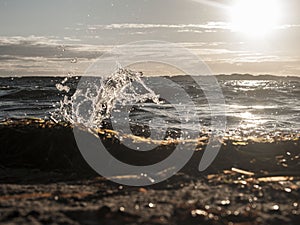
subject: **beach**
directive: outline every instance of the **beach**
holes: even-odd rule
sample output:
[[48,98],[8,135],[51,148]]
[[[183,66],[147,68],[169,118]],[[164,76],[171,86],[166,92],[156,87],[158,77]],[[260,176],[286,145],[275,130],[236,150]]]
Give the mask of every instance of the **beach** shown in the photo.
[[[70,124],[58,124],[42,120],[25,119],[7,121],[0,124],[1,142],[1,168],[0,201],[1,213],[0,220],[2,224],[140,224],[276,224],[297,224],[300,216],[299,205],[299,136],[290,136],[264,143],[257,143],[252,140],[245,144],[237,140],[227,140],[223,143],[219,154],[211,166],[204,172],[198,172],[197,167],[203,153],[202,143],[191,159],[182,170],[171,178],[161,183],[146,187],[132,187],[112,182],[94,172],[83,158],[76,145]],[[134,153],[126,151],[125,147],[116,140],[110,130],[104,130],[98,135],[107,146],[111,146],[112,151],[121,152],[115,156],[125,161],[134,157]],[[160,151],[172,151],[172,145],[167,144],[151,153],[156,160],[161,159]],[[142,176],[138,177],[127,175],[114,178],[120,181],[124,179],[149,179]],[[144,164],[149,163],[149,157],[134,158]],[[190,151],[187,143],[185,151]]]

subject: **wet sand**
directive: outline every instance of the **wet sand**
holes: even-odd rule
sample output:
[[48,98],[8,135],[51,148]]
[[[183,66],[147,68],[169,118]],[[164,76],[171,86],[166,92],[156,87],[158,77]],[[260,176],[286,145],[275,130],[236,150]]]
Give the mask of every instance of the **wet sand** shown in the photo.
[[[10,123],[2,123],[0,127],[1,154],[0,165],[0,224],[183,224],[297,224],[300,219],[300,188],[299,138],[292,138],[270,143],[263,143],[249,142],[245,144],[230,140],[223,144],[220,153],[208,170],[203,173],[197,172],[197,166],[202,156],[201,145],[190,161],[180,172],[170,179],[159,184],[147,187],[128,187],[119,185],[107,180],[93,172],[81,156],[77,147],[70,127],[62,124],[55,125],[42,121],[14,121]],[[114,153],[123,148],[113,137],[107,138],[104,133],[103,137]],[[125,153],[117,155],[125,160],[134,157]],[[165,152],[172,151],[171,144],[169,150],[164,146]],[[141,161],[145,160],[144,156],[139,156]],[[125,179],[122,175],[117,179]],[[162,157],[158,155],[157,160]],[[155,151],[160,152],[159,148]]]

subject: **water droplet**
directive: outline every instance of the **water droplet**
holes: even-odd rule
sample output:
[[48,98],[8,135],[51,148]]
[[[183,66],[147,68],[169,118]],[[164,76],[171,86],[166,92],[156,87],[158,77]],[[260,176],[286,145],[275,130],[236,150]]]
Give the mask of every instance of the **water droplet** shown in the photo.
[[211,213],[208,214],[209,219],[213,219],[214,217],[215,216]]
[[197,210],[193,210],[192,209],[191,214],[193,217],[200,216],[206,216],[204,217],[208,216],[208,213],[206,211],[199,209],[195,209]]
[[231,201],[230,203],[230,200],[222,200],[218,202],[218,206],[219,205],[225,206],[230,205]]
[[78,62],[77,58],[73,58],[72,60],[71,58],[71,63],[77,63]]
[[149,205],[148,203],[149,208],[154,208],[155,206],[156,205],[150,202]]
[[233,215],[234,214],[236,216],[238,216],[240,214],[239,211],[234,211]]
[[258,185],[256,184],[252,186],[256,189],[262,190],[260,189],[262,188]]
[[272,209],[270,210],[277,211],[280,209],[279,205],[274,205],[270,208]]
[[284,191],[289,193],[293,191],[292,190],[291,188],[285,188]]

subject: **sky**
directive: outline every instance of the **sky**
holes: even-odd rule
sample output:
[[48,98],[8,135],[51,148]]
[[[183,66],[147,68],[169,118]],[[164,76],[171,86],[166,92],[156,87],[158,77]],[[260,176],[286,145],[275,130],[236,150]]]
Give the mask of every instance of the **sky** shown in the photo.
[[25,0],[0,0],[0,76],[57,75],[63,76],[68,74],[81,75],[94,62],[115,47],[136,41],[153,40],[172,42],[189,49],[193,53],[200,57],[209,67],[214,74],[250,73],[251,74],[300,75],[300,15],[298,11],[300,4],[300,0],[132,0]]

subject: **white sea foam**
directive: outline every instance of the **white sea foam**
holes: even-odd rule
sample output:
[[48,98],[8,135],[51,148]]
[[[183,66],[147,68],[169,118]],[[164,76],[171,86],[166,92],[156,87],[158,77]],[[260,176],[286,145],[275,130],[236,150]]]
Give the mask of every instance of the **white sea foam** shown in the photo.
[[[144,102],[151,99],[154,103],[159,104],[159,96],[145,84],[141,78],[143,73],[121,68],[120,68],[106,79],[97,77],[92,77],[86,78],[82,84],[71,97],[65,95],[63,100],[61,101],[59,110],[55,114],[55,118],[58,115],[69,122],[74,123],[78,123],[90,128],[99,128],[104,120],[110,118],[113,109],[117,102],[125,106],[128,104],[139,103]],[[68,92],[70,88],[65,84],[57,84],[56,86],[58,90]]]

